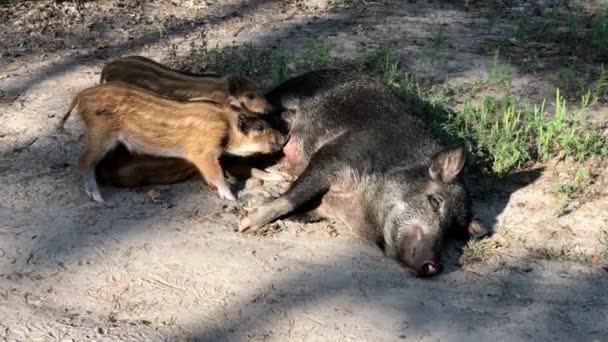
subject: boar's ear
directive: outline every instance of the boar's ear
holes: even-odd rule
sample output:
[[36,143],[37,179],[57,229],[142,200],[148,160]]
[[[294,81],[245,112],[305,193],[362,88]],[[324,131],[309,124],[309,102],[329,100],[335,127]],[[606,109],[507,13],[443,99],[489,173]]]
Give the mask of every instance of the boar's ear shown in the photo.
[[466,154],[464,146],[461,144],[451,148],[447,148],[435,154],[432,158],[429,167],[429,175],[433,180],[445,183],[449,183],[453,182],[464,167],[466,159]]
[[467,229],[468,237],[476,239],[485,237],[489,235],[490,235],[490,231],[482,225],[482,224],[479,220],[475,219],[474,219],[468,224]]

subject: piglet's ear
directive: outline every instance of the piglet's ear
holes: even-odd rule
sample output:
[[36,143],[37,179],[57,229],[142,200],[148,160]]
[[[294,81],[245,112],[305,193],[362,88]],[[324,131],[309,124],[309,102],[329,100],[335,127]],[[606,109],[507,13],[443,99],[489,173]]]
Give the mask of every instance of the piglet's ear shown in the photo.
[[235,97],[231,95],[226,99],[226,103],[227,103],[231,106],[238,108],[242,107],[241,106],[241,104],[239,100]]
[[490,231],[485,227],[483,225],[478,219],[472,219],[467,228],[467,232],[469,237],[475,239],[477,239],[485,237],[490,235]]
[[464,167],[466,159],[466,154],[464,146],[462,144],[451,148],[447,148],[435,154],[432,158],[429,167],[429,175],[431,179],[445,183],[449,183],[453,182]]
[[238,117],[238,127],[239,131],[243,132],[247,132],[249,128],[248,126],[249,120],[246,114],[240,113]]

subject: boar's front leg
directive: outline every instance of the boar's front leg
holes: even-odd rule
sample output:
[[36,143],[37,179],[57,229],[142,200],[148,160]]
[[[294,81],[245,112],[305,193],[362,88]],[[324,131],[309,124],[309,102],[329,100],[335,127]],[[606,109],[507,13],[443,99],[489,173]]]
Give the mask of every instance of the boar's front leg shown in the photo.
[[255,231],[267,224],[293,211],[297,208],[316,198],[329,190],[331,183],[339,170],[343,166],[339,159],[341,147],[345,144],[345,137],[340,137],[320,148],[312,157],[310,161],[302,173],[285,193],[278,198],[267,204],[255,209],[246,217],[242,219],[239,225],[239,231],[243,232],[248,230]]

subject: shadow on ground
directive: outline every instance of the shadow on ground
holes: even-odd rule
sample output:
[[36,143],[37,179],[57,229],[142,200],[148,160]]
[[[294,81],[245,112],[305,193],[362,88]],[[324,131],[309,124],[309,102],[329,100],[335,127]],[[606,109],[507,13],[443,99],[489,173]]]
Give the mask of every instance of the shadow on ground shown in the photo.
[[[222,309],[206,314],[214,319],[201,323],[200,331],[187,338],[194,341],[228,341],[244,339],[288,338],[292,335],[307,339],[340,338],[357,340],[363,335],[374,340],[425,339],[448,341],[463,341],[477,338],[507,340],[554,339],[563,340],[604,338],[608,332],[606,325],[608,302],[601,294],[607,280],[601,271],[576,277],[558,276],[554,278],[546,274],[543,266],[535,265],[525,268],[495,269],[481,277],[463,273],[426,280],[416,279],[392,266],[364,265],[353,271],[352,265],[359,261],[355,255],[336,260],[332,263],[270,281],[257,291],[243,295],[227,309]],[[569,308],[586,307],[585,312]]]

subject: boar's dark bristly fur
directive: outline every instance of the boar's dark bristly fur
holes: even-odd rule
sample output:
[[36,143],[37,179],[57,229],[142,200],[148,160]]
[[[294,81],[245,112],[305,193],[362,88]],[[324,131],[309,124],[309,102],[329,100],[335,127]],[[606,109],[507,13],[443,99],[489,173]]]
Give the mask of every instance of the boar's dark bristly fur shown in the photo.
[[465,160],[465,146],[444,147],[432,134],[429,128],[420,118],[412,114],[405,104],[385,85],[374,77],[333,70],[321,70],[288,80],[266,95],[275,108],[291,110],[296,115],[290,119],[290,140],[284,148],[285,166],[298,177],[285,194],[266,205],[258,208],[240,222],[240,231],[256,229],[320,197],[319,213],[340,219],[362,236],[382,246],[387,256],[401,261],[422,276],[430,276],[442,272],[438,260],[444,235],[450,230],[466,230],[471,223],[470,198],[460,176]]

